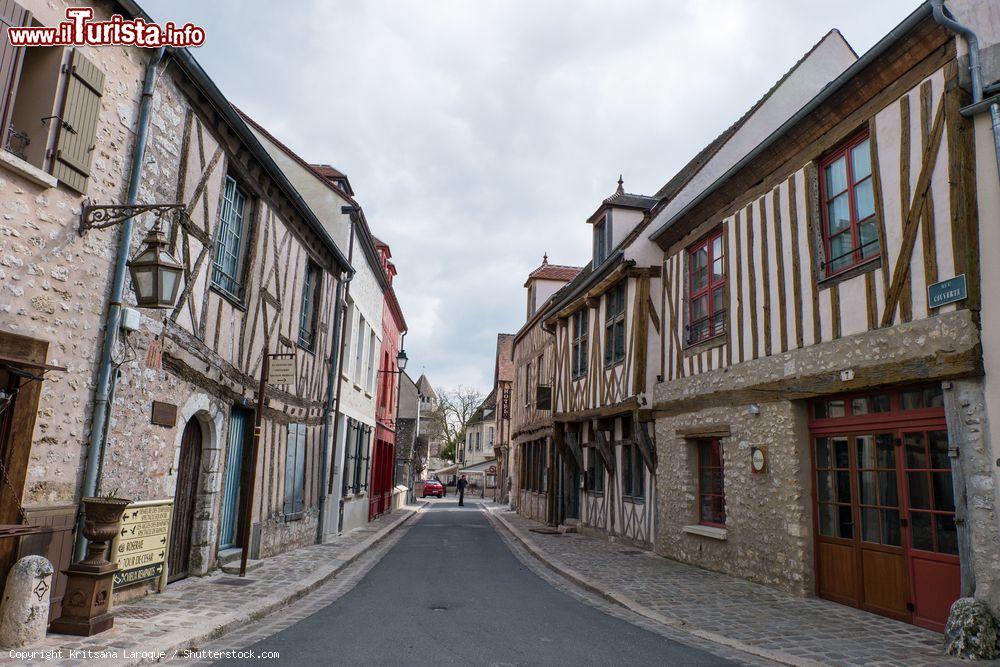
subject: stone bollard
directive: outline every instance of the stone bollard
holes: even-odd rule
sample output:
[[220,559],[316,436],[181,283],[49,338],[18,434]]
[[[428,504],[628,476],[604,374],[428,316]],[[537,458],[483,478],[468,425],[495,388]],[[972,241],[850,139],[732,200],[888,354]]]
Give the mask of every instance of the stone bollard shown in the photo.
[[997,623],[986,604],[974,598],[960,598],[952,605],[946,627],[946,652],[964,659],[977,660],[988,660],[997,658],[1000,654],[998,647],[998,632]]
[[44,639],[48,622],[50,596],[54,572],[52,564],[44,557],[32,555],[18,560],[9,572],[0,609],[0,646],[11,648],[19,648],[37,643]]

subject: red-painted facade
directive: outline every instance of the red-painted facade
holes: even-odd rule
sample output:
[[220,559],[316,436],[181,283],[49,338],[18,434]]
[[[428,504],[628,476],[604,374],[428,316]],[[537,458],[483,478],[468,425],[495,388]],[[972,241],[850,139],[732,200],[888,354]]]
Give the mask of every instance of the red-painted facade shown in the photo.
[[376,426],[371,479],[369,521],[391,509],[396,467],[395,455],[396,417],[399,375],[397,364],[397,358],[406,329],[406,324],[392,286],[396,271],[391,259],[391,253],[388,245],[375,239],[381,262],[390,286],[384,293],[382,324],[382,337],[377,388],[376,417]]

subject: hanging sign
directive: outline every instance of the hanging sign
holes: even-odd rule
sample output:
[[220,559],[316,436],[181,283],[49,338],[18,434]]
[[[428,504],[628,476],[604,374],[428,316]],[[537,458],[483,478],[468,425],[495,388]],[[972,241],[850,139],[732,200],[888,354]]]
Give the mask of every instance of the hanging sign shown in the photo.
[[295,384],[296,377],[295,368],[295,356],[287,357],[274,357],[269,360],[268,370],[267,383],[271,385],[284,385]]
[[967,298],[967,283],[965,274],[964,274],[927,286],[928,296],[928,307],[935,308],[948,304],[963,300]]
[[166,563],[169,551],[169,534],[171,525],[173,506],[172,499],[134,502],[124,510],[116,536],[111,545],[111,555],[118,569],[114,576],[114,588],[121,588],[148,581],[159,580],[158,589],[161,593],[165,586],[168,574]]

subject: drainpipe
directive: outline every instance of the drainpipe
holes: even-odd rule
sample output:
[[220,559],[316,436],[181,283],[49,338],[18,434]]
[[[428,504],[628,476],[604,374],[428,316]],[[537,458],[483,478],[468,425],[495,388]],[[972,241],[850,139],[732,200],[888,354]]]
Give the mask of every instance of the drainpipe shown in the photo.
[[[341,407],[341,390],[343,377],[342,373],[345,354],[340,354],[336,370],[336,393],[334,415],[334,421],[332,437],[334,458],[338,456],[336,446],[339,432],[340,418],[342,414]],[[350,226],[348,257],[348,264],[353,266],[353,252],[354,246],[357,209],[353,206],[341,206],[341,214],[349,214]],[[350,284],[355,273],[351,272],[344,281],[343,299],[342,303],[338,303],[338,308],[346,310],[347,302],[350,292]],[[328,478],[327,489],[327,494],[333,494],[334,472],[337,465],[331,465]],[[342,346],[346,339],[347,319],[342,317],[340,338]],[[343,500],[341,497],[338,518],[337,531],[339,534]]]
[[339,362],[343,352],[341,348],[343,338],[341,334],[343,309],[341,305],[341,296],[343,288],[350,280],[353,275],[353,271],[342,273],[336,289],[335,305],[333,327],[333,337],[330,355],[327,383],[327,395],[322,418],[322,464],[319,476],[319,513],[316,539],[317,543],[323,543],[325,538],[325,530],[327,487],[323,479],[330,462],[329,420],[334,404],[334,394]]
[[931,4],[934,20],[939,24],[962,37],[966,42],[968,49],[968,65],[972,87],[972,105],[961,110],[964,117],[970,117],[987,110],[989,111],[994,139],[994,146],[998,170],[1000,174],[1000,103],[996,95],[985,101],[982,80],[980,49],[977,36],[971,29],[957,21],[949,9],[944,6],[944,0],[931,0]]
[[[81,493],[82,497],[92,496],[96,491],[100,464],[106,442],[105,432],[109,409],[109,396],[113,367],[112,356],[118,333],[127,266],[131,245],[133,217],[124,219],[120,229],[113,279],[105,323],[102,349],[92,414],[89,446]],[[126,204],[133,206],[137,201],[145,155],[153,93],[156,80],[156,70],[165,55],[165,47],[160,47],[147,63],[130,170]],[[85,555],[86,541],[82,534],[83,518],[81,513],[78,522],[73,561],[80,561]]]

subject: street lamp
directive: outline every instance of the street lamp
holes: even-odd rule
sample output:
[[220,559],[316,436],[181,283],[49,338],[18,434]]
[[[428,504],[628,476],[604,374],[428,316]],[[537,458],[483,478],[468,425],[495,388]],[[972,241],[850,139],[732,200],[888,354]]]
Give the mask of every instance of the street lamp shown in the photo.
[[408,358],[404,350],[401,349],[397,356],[397,366],[400,371],[404,371],[408,360]]
[[137,256],[128,263],[138,307],[162,309],[169,309],[174,307],[180,284],[183,267],[167,250],[168,243],[157,222],[150,230],[143,242],[144,246]]

